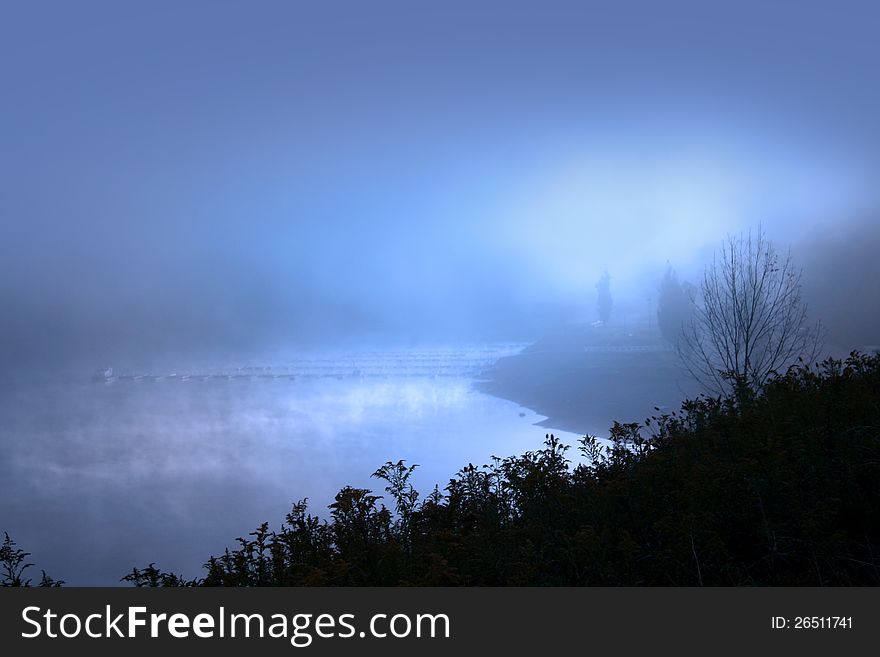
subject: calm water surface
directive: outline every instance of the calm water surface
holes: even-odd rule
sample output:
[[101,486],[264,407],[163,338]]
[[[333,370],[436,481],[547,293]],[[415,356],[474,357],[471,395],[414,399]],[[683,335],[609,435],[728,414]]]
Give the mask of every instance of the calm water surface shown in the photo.
[[[421,465],[413,479],[424,496],[437,484],[442,488],[461,466],[540,447],[545,430],[533,425],[544,418],[512,403],[476,392],[471,385],[486,365],[522,347],[508,344],[323,354],[235,365],[213,364],[184,370],[83,372],[7,382],[0,395],[0,447],[0,530],[7,530],[38,566],[71,584],[115,584],[132,566],[150,563],[191,576],[202,575],[201,564],[266,519],[276,528],[294,500],[309,497],[312,511],[324,514],[335,493],[346,484],[381,490],[381,483],[369,476],[384,461],[401,459]],[[561,434],[571,444],[578,436]]]

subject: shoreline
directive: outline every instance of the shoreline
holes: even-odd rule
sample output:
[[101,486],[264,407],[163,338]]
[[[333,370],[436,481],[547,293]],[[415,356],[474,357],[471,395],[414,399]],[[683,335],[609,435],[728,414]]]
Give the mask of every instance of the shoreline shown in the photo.
[[655,333],[646,331],[636,332],[590,327],[568,327],[558,333],[541,339],[518,354],[501,358],[483,373],[485,379],[475,382],[475,388],[481,392],[516,403],[547,418],[535,425],[582,435],[589,434],[606,437],[614,422],[643,422],[652,415],[677,411],[685,399],[700,394],[697,386],[680,368],[675,353],[660,341]]

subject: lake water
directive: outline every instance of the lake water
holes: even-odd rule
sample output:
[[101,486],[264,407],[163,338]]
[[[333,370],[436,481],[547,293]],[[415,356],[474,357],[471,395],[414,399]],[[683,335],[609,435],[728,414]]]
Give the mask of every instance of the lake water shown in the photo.
[[[546,430],[533,424],[544,419],[521,406],[474,391],[472,382],[497,358],[517,352],[523,345],[488,345],[319,354],[254,363],[203,365],[189,370],[80,372],[28,381],[7,381],[0,395],[0,447],[0,530],[7,530],[39,567],[73,585],[113,585],[133,567],[155,562],[161,568],[193,576],[202,575],[201,564],[265,520],[277,528],[294,500],[309,497],[312,511],[323,515],[338,490],[347,484],[381,491],[381,482],[369,476],[384,461],[402,459],[419,465],[413,480],[424,496],[437,484],[442,488],[459,468],[468,463],[485,464],[492,455],[507,456],[540,447]],[[556,432],[572,444],[579,436]]]

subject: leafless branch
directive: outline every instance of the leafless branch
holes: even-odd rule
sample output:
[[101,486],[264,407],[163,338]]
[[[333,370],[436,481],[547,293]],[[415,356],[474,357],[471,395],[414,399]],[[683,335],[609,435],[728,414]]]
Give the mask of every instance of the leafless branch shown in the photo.
[[759,390],[774,373],[782,373],[799,360],[812,363],[818,356],[824,339],[821,324],[809,324],[806,305],[801,296],[801,271],[795,268],[789,252],[782,260],[760,229],[755,236],[750,232],[736,236],[729,236],[706,270],[699,290],[692,300],[694,306],[691,321],[683,328],[678,344],[678,353],[689,372],[712,394],[727,394],[743,383],[753,390]]

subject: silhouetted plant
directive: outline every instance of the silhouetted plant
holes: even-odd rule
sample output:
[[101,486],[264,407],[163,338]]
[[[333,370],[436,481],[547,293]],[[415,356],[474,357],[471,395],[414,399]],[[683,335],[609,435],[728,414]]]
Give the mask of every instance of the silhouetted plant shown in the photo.
[[130,583],[137,587],[189,587],[201,585],[202,580],[187,580],[181,576],[170,573],[165,573],[157,569],[154,563],[150,563],[146,568],[142,569],[133,568],[132,572],[122,577],[120,581],[125,581]]
[[808,322],[806,305],[801,294],[801,271],[795,267],[790,254],[781,259],[772,244],[760,229],[755,233],[728,237],[713,261],[706,269],[698,295],[694,299],[690,321],[685,324],[676,343],[677,350],[685,368],[712,394],[727,394],[758,390],[774,375],[781,373],[801,359],[811,362],[817,357],[821,348],[824,332],[819,323],[812,325]]
[[657,324],[664,338],[673,346],[677,344],[683,330],[691,321],[693,310],[693,301],[696,295],[696,287],[685,281],[680,283],[674,270],[669,265],[660,285],[658,292],[657,309]]
[[[31,587],[31,582],[30,578],[25,578],[24,572],[34,565],[26,561],[30,553],[24,551],[12,540],[8,533],[4,532],[4,540],[0,550],[0,569],[2,569],[2,579],[0,579],[0,586],[7,587]],[[57,580],[47,575],[45,571],[41,571],[40,587],[59,587],[64,584],[64,580]]]

